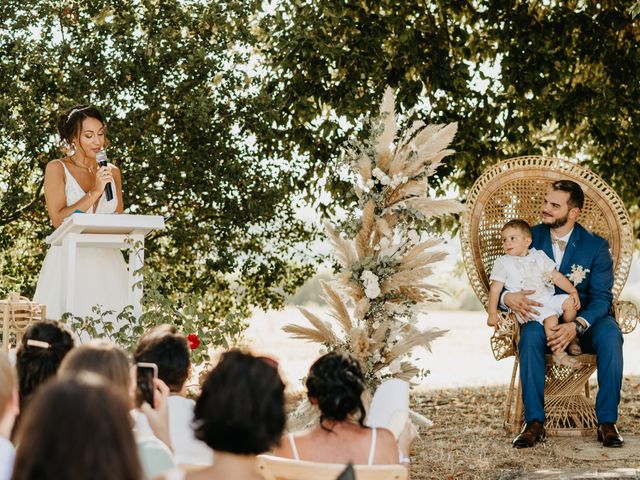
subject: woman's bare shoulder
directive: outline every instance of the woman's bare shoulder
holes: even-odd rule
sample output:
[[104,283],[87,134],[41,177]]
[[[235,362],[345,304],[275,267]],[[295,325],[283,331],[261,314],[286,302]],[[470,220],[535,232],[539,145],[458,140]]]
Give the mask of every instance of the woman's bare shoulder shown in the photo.
[[57,159],[52,160],[48,162],[46,167],[47,169],[51,168],[55,168],[62,169],[65,161],[65,160],[64,156],[63,158]]
[[388,429],[379,427],[377,430],[377,436],[378,442],[382,445],[387,445],[395,447],[396,445],[396,441],[394,436],[392,432]]
[[48,162],[46,166],[45,173],[49,175],[64,176],[64,159],[56,159]]

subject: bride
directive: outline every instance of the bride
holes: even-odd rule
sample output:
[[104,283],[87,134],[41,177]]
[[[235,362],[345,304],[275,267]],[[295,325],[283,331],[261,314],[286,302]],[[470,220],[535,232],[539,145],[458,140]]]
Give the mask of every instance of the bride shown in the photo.
[[[46,168],[44,182],[44,194],[48,213],[53,227],[58,228],[71,214],[117,214],[123,211],[120,169],[111,164],[100,168],[96,159],[96,154],[109,145],[103,116],[97,108],[87,105],[78,105],[67,110],[58,117],[58,131],[61,144],[68,156],[49,162]],[[108,310],[120,311],[127,303],[127,267],[121,252],[115,248],[77,248],[75,301],[71,311],[76,316],[83,317],[92,314],[92,307],[97,304],[101,305],[103,311]],[[62,315],[62,292],[61,277],[63,273],[62,256],[62,247],[52,246],[45,257],[33,300],[46,305],[47,319],[59,319]],[[107,200],[104,194],[105,186],[111,183],[114,198]]]

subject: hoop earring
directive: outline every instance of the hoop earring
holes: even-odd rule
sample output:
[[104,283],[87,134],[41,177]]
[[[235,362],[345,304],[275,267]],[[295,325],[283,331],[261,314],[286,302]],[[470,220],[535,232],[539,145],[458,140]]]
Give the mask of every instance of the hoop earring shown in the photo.
[[76,151],[75,145],[74,144],[70,144],[68,141],[64,140],[59,144],[61,149],[65,155],[70,157],[74,155],[75,155]]

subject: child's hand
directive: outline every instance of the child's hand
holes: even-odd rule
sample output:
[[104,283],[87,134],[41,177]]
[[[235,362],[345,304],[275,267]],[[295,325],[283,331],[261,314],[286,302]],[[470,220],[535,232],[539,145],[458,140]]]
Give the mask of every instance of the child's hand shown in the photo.
[[496,327],[498,325],[500,318],[497,312],[495,313],[490,313],[488,314],[487,323],[488,326]]
[[569,295],[573,302],[574,306],[575,309],[578,310],[581,308],[580,299],[578,294],[577,291],[575,291],[569,294]]

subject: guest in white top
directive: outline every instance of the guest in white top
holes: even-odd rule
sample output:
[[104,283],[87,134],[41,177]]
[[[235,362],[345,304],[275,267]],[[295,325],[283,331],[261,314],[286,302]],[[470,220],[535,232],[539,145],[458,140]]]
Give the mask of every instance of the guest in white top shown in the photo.
[[11,477],[15,455],[15,450],[13,445],[10,440],[11,432],[17,415],[19,411],[18,392],[15,373],[6,355],[0,351],[0,480],[9,480]]
[[[210,448],[203,442],[195,438],[192,426],[193,422],[195,402],[185,396],[186,383],[191,370],[190,351],[187,339],[176,330],[173,325],[163,324],[152,329],[141,337],[134,351],[134,362],[155,363],[158,367],[158,378],[164,382],[170,389],[170,395],[168,399],[169,423],[169,433],[176,461],[180,465],[211,465],[213,461],[213,454]],[[149,426],[146,418],[140,414],[134,415],[136,426],[136,431],[142,434],[149,431]]]
[[[562,315],[563,322],[568,323],[576,319],[577,312],[580,308],[580,301],[576,287],[556,269],[556,263],[541,250],[529,249],[532,241],[531,228],[525,220],[516,219],[508,222],[502,227],[501,238],[505,255],[496,259],[490,277],[490,284],[487,325],[498,326],[498,307],[502,291],[512,292],[526,290],[534,291],[530,298],[539,302],[542,306],[538,308],[538,314],[533,316],[534,320],[542,324],[548,339],[559,322],[559,315]],[[580,364],[576,359],[569,356],[566,351],[553,353],[553,357],[556,364],[577,368]],[[581,353],[577,338],[567,349],[571,354],[576,355]],[[569,294],[555,294],[554,284]],[[518,318],[519,322],[523,323],[522,319]]]
[[370,428],[364,425],[366,413],[361,397],[365,387],[362,370],[357,360],[347,353],[330,352],[317,360],[311,367],[306,380],[307,395],[311,403],[319,408],[320,416],[318,424],[304,431],[292,433],[282,439],[274,454],[280,456],[300,460],[330,463],[347,463],[368,465],[381,464],[397,464],[408,455],[408,445],[399,447],[392,433],[384,428]]

